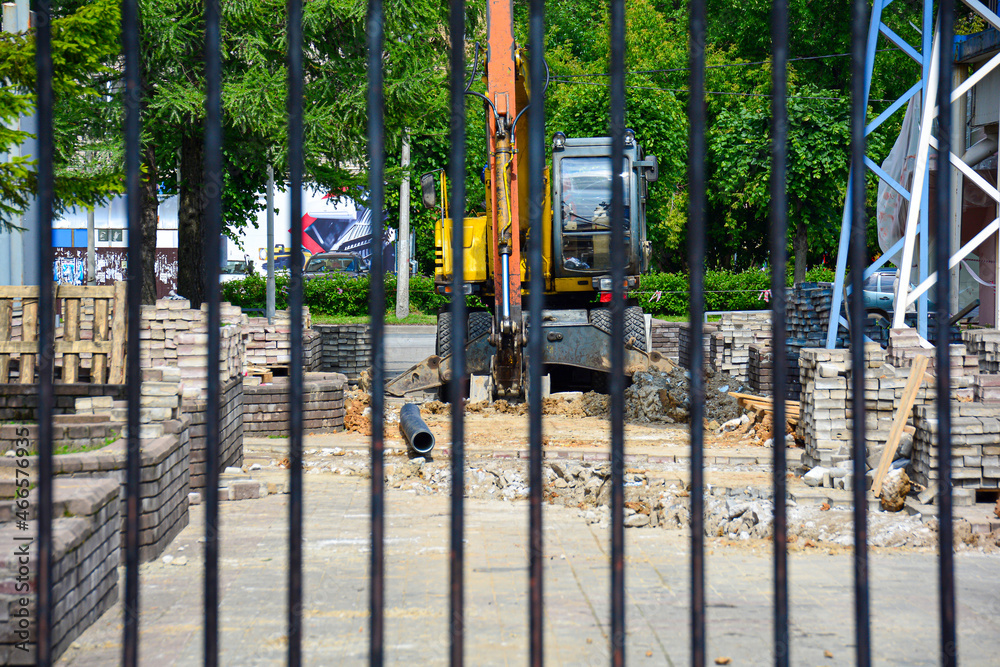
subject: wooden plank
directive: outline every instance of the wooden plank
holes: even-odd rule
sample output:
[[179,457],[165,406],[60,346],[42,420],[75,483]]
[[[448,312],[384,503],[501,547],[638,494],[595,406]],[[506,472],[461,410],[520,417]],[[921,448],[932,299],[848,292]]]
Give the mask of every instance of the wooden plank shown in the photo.
[[876,497],[880,496],[883,482],[896,453],[908,416],[912,409],[917,393],[922,382],[930,359],[924,355],[916,355],[911,368],[910,374],[904,389],[900,404],[897,410],[889,436],[873,480],[872,491]]
[[61,284],[56,287],[55,298],[60,299],[83,298],[103,298],[107,299],[114,298],[114,286],[80,285],[75,285]]
[[[94,313],[93,342],[98,343],[107,342],[109,327],[108,319],[109,309],[109,300],[105,298],[94,298]],[[100,384],[105,382],[108,368],[108,353],[94,353],[92,360],[91,375],[91,382]]]
[[114,300],[111,339],[112,343],[112,349],[108,382],[112,384],[125,384],[126,347],[127,291],[125,282],[119,281],[114,284]]
[[[87,286],[62,284],[56,286],[54,298],[58,299],[71,298],[113,298],[115,288],[111,286]],[[0,286],[0,299],[7,298],[26,298],[37,299],[39,294],[37,285],[30,286]]]
[[[110,354],[113,349],[113,343],[109,341],[98,342],[85,340],[76,342],[56,341],[55,346],[55,354]],[[0,341],[0,354],[21,355],[34,355],[37,351],[38,341]]]
[[[38,309],[38,301],[26,299],[22,303],[22,344],[27,344],[28,348],[20,353],[19,380],[21,384],[34,384],[35,366],[37,347],[38,325],[37,321]],[[2,345],[9,345],[9,342]]]
[[65,315],[62,345],[56,344],[56,353],[63,352],[63,367],[62,382],[67,383],[76,383],[79,379],[79,354],[71,351],[72,344],[79,341],[80,323],[80,298],[64,298],[64,311]]
[[[765,405],[773,405],[773,400],[771,397],[759,396],[734,392],[729,392],[729,395],[739,400],[742,399],[747,401]],[[785,400],[786,408],[793,408],[798,409],[800,406],[800,401]]]
[[[0,342],[6,342],[10,340],[12,331],[12,299],[0,299]],[[5,384],[9,382],[10,354],[0,354],[0,383]]]
[[38,290],[38,286],[0,286],[0,298],[28,298],[37,299],[39,294]]

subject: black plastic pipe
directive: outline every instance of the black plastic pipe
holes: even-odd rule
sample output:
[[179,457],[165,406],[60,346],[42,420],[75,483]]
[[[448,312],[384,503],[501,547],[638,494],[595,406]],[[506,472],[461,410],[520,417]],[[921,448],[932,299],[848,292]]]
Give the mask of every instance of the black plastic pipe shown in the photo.
[[405,404],[400,411],[400,429],[410,449],[418,455],[427,455],[433,450],[435,443],[435,438],[422,418],[417,404]]

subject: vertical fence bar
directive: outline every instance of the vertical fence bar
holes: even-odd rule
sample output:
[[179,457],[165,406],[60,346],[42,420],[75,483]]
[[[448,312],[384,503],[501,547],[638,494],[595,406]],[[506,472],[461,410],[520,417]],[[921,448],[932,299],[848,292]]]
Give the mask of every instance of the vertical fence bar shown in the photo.
[[[957,649],[953,541],[953,504],[951,479],[950,344],[949,310],[951,277],[948,264],[951,253],[950,240],[951,217],[950,204],[951,186],[939,176],[935,199],[936,220],[950,223],[937,225],[936,254],[937,286],[935,315],[936,337],[936,379],[938,427],[940,509],[939,514],[939,601],[941,648],[941,664],[949,667],[957,664]],[[952,115],[951,96],[953,68],[954,0],[940,0],[940,60],[937,104],[939,108],[938,127],[938,156],[948,156],[951,151],[951,137]],[[949,166],[939,167],[939,173],[953,177],[953,171]],[[938,165],[948,165],[947,159],[938,159]]]
[[610,112],[612,195],[612,221],[611,244],[612,267],[611,338],[611,372],[609,380],[611,431],[611,620],[611,645],[612,665],[619,667],[624,666],[625,638],[624,506],[624,286],[625,279],[624,214],[624,179],[629,177],[628,171],[623,173],[625,116],[625,11],[624,0],[611,0]]
[[[530,527],[529,589],[530,603],[529,625],[530,645],[529,662],[532,667],[542,667],[544,660],[543,623],[544,619],[544,591],[543,587],[544,557],[542,521],[543,482],[542,397],[543,344],[542,315],[544,304],[544,281],[541,242],[532,242],[528,249],[530,279],[528,348],[530,401],[529,409],[530,421],[529,431],[530,463],[529,479],[530,495],[529,521]],[[544,0],[531,0],[529,28],[531,93],[531,104],[528,110],[530,239],[543,239],[545,221],[543,217],[545,179],[545,127]]]
[[451,3],[449,26],[451,45],[450,59],[451,145],[448,173],[451,182],[450,215],[452,222],[452,259],[451,340],[453,340],[449,389],[451,407],[451,451],[450,591],[449,611],[450,663],[453,667],[464,665],[464,425],[463,392],[466,376],[465,344],[467,327],[466,303],[463,290],[464,282],[464,214],[466,202],[465,175],[465,0],[457,0]]
[[690,190],[688,236],[688,257],[690,281],[690,344],[691,400],[690,427],[691,469],[691,622],[692,666],[705,665],[704,534],[704,481],[703,466],[705,385],[704,378],[703,318],[704,314],[704,271],[706,208],[705,166],[706,150],[705,60],[706,0],[691,0],[690,19],[689,148],[689,176]]
[[220,20],[219,0],[205,0],[205,47],[206,115],[204,159],[205,168],[204,191],[206,208],[205,227],[205,245],[208,317],[207,390],[206,425],[206,527],[204,593],[204,667],[216,667],[218,663],[218,558],[219,532],[218,463],[220,444],[219,420],[220,414],[220,342],[221,332],[219,275],[221,258],[222,174],[222,138]]
[[38,421],[38,451],[39,467],[38,494],[37,661],[40,666],[52,665],[53,629],[52,533],[53,435],[52,420],[54,412],[54,317],[52,225],[53,195],[53,109],[51,41],[51,17],[49,0],[38,0],[35,13],[36,35],[36,49],[35,58],[37,86],[38,170],[39,249],[38,356],[39,398]]
[[289,395],[290,459],[288,617],[288,666],[296,667],[301,664],[302,559],[303,488],[302,465],[303,433],[303,361],[302,338],[303,289],[302,222],[303,136],[302,0],[288,0],[288,141],[291,229],[291,274],[289,303],[291,358]]
[[139,623],[139,533],[141,456],[140,447],[140,414],[141,380],[140,360],[141,298],[143,277],[142,248],[143,243],[139,192],[141,151],[140,118],[141,87],[139,57],[139,41],[138,0],[122,0],[122,36],[125,65],[125,174],[127,190],[128,278],[127,360],[126,383],[128,387],[127,420],[126,498],[125,517],[125,578],[123,664],[127,667],[135,667],[138,663]]
[[789,663],[789,617],[787,579],[787,557],[786,448],[785,437],[788,359],[785,345],[786,319],[787,210],[787,194],[786,190],[788,118],[787,109],[788,0],[774,0],[772,8],[772,120],[771,131],[772,145],[770,233],[772,320],[772,332],[774,436],[773,441],[774,573],[774,618],[775,666],[786,667]]
[[371,521],[370,610],[369,663],[373,666],[382,666],[384,645],[384,442],[384,353],[383,340],[385,307],[384,274],[382,248],[382,213],[384,206],[384,136],[382,51],[384,36],[382,0],[369,0],[367,21],[368,43],[368,97],[369,187],[371,219],[371,281],[370,296],[372,359]]
[[866,265],[866,242],[865,185],[864,171],[866,106],[864,85],[865,81],[865,45],[867,29],[867,0],[852,0],[851,65],[851,144],[852,164],[856,167],[850,175],[850,183],[852,202],[849,256],[852,293],[849,298],[852,389],[851,395],[852,447],[854,470],[853,493],[854,517],[854,587],[856,642],[856,664],[860,667],[869,666],[871,658],[868,578],[866,456],[865,423],[865,381],[863,271]]

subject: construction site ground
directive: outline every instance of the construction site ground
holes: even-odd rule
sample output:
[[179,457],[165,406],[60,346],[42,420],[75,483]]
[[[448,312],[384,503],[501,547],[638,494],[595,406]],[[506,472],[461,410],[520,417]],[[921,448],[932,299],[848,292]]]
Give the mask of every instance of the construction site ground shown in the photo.
[[[549,664],[594,665],[608,663],[609,513],[606,508],[609,438],[607,417],[579,415],[573,407],[550,402],[544,424],[546,463],[545,549],[546,655]],[[527,417],[520,406],[472,406],[466,412],[466,657],[476,665],[521,665],[527,660]],[[308,664],[366,663],[368,619],[370,448],[363,398],[354,394],[348,421],[356,430],[305,437],[305,657]],[[673,665],[689,663],[690,540],[687,525],[689,454],[686,425],[630,424],[626,426],[626,522],[627,652],[630,662]],[[398,405],[390,404],[386,425],[386,651],[390,664],[446,664],[448,645],[448,546],[451,448],[448,406],[425,403],[422,413],[438,441],[431,460],[409,458],[397,425]],[[707,579],[709,659],[732,665],[762,665],[772,660],[772,550],[768,531],[772,452],[743,429],[728,433],[710,432],[706,438]],[[287,570],[287,438],[246,439],[244,469],[223,474],[223,479],[258,479],[267,497],[221,504],[221,645],[225,664],[284,665]],[[849,491],[804,486],[794,470],[796,447],[788,448],[792,663],[806,665],[853,664],[853,568]],[[915,511],[879,512],[873,502],[869,524],[873,648],[879,665],[934,665],[938,659],[936,524],[932,517]],[[201,664],[203,505],[193,505],[190,524],[159,559],[142,566],[142,663],[152,665]],[[965,664],[992,664],[1000,649],[1000,558],[996,546],[998,521],[989,505],[958,509],[962,525],[956,562],[959,654]],[[111,665],[121,658],[121,605],[109,612],[74,643],[59,665]]]

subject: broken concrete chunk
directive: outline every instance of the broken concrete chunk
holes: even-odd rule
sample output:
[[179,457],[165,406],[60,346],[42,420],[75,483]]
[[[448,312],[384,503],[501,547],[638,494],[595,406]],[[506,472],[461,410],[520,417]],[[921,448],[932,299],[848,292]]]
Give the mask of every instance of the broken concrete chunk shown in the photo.
[[914,439],[913,434],[905,432],[903,432],[900,438],[899,445],[897,451],[897,458],[910,458],[913,449]]
[[842,364],[827,362],[818,364],[819,377],[829,378],[836,377],[846,372],[846,367]]
[[740,418],[734,418],[724,423],[720,429],[724,432],[728,432],[732,431],[741,426],[742,422]]
[[648,525],[650,521],[649,516],[644,514],[634,514],[625,518],[624,523],[624,527],[643,527]]
[[921,504],[930,504],[937,495],[938,491],[938,485],[934,483],[918,494],[917,498]]
[[802,478],[804,483],[809,486],[814,487],[820,486],[823,482],[824,476],[827,472],[827,469],[819,466],[812,468],[809,472],[804,474]]

